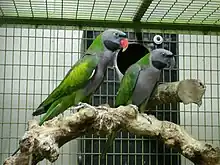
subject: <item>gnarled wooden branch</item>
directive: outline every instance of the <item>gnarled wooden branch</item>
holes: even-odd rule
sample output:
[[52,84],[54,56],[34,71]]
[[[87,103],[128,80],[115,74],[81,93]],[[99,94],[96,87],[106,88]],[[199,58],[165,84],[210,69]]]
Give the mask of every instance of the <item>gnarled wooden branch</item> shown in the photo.
[[108,134],[113,130],[118,130],[121,128],[137,135],[157,137],[164,141],[164,143],[171,147],[178,149],[183,155],[198,165],[215,165],[220,164],[220,152],[219,148],[215,148],[210,145],[198,141],[193,138],[179,126],[171,122],[158,120],[153,116],[139,113],[136,106],[130,105],[126,106],[121,106],[117,108],[97,107],[94,109],[85,108],[76,113],[71,116],[66,117],[62,119],[57,117],[47,122],[42,126],[38,126],[36,121],[29,122],[29,129],[23,137],[20,143],[21,153],[7,159],[4,164],[6,165],[17,164],[26,164],[30,161],[35,164],[45,158],[52,162],[58,159],[59,153],[58,148],[62,146],[63,144],[84,134],[89,132],[95,134]]
[[206,88],[200,80],[192,79],[186,79],[188,80],[184,80],[170,83],[165,83],[161,84],[157,87],[153,93],[151,98],[149,100],[147,107],[148,108],[152,107],[156,105],[163,104],[179,102],[183,102],[185,104],[194,103],[198,105],[199,107],[202,103],[202,101],[201,100],[204,94]]
[[[104,106],[83,109],[76,113],[70,116],[62,118],[57,117],[47,122],[40,127],[36,121],[30,121],[28,124],[28,130],[24,135],[20,141],[20,147],[21,153],[18,154],[12,157],[7,158],[4,163],[6,165],[14,165],[27,164],[31,162],[31,164],[36,164],[45,158],[52,162],[56,161],[59,155],[59,150],[57,149],[69,141],[87,133],[100,134],[108,134],[112,132],[112,130],[125,130],[137,135],[157,137],[164,141],[164,143],[179,150],[183,155],[198,165],[215,165],[220,164],[219,149],[213,147],[209,144],[202,143],[194,139],[179,126],[171,122],[158,120],[153,116],[139,113],[136,106],[130,105],[128,106],[121,106],[117,108],[103,107]],[[183,81],[159,85],[151,98],[150,103],[154,104],[167,103],[175,101],[183,102],[185,104],[192,103],[201,104],[201,99],[204,93],[205,89],[204,85],[200,82],[195,80],[185,80]]]

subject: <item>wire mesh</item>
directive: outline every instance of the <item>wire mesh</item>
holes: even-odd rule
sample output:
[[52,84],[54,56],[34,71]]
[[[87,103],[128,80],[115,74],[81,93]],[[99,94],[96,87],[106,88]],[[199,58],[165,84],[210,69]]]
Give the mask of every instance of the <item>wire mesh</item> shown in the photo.
[[[62,18],[73,19],[100,20],[130,21],[134,20],[134,16],[140,17],[142,22],[167,22],[174,23],[211,24],[220,25],[220,6],[218,0],[195,0],[197,1],[189,0],[185,1],[171,0],[152,0],[148,1],[136,0],[93,0],[89,1],[85,0],[2,0],[0,6],[2,16],[30,17],[32,18],[36,17],[49,18],[57,18],[64,19]],[[142,12],[146,14],[142,17]],[[139,8],[143,7],[141,12]],[[147,6],[142,6],[143,3]],[[150,2],[150,6],[148,5]]]
[[1,3],[1,7],[5,16],[37,17],[56,18],[82,19],[90,19],[113,20],[131,20],[137,9],[141,3],[141,0],[116,0],[118,1],[112,0],[94,0],[90,1],[82,0],[73,0],[75,1],[69,0],[32,0],[26,1],[28,0],[12,0],[8,1],[4,0]]
[[[67,30],[63,30],[57,27],[46,29],[24,28],[22,26],[15,28],[1,28],[1,65],[0,63],[1,73],[0,81],[1,87],[0,93],[1,101],[1,145],[1,154],[0,158],[1,162],[18,147],[18,138],[21,137],[25,130],[27,121],[32,119],[32,113],[42,100],[46,98],[51,91],[58,85],[73,63],[74,63],[78,60],[81,48],[80,49],[83,31],[79,31],[78,29]],[[64,162],[67,164],[76,160],[76,155],[68,156],[77,152],[77,144],[76,140],[61,148],[61,158],[54,164],[61,164]],[[68,147],[72,145],[74,147]]]
[[217,0],[197,1],[189,0],[185,1],[171,0],[154,0],[149,7],[142,18],[142,21],[158,22],[163,22],[184,23],[189,23],[208,24],[219,24],[220,8],[219,1]]
[[[0,135],[1,139],[0,144],[0,158],[1,162],[13,152],[18,147],[18,140],[23,134],[26,128],[26,124],[28,120],[32,119],[32,112],[48,95],[59,83],[72,65],[79,59],[81,54],[86,50],[93,40],[103,29],[86,29],[70,28],[55,26],[49,26],[42,28],[18,26],[10,27],[6,26],[0,28],[0,92]],[[161,82],[168,82],[191,78],[199,79],[206,84],[207,88],[203,101],[203,105],[199,108],[194,105],[172,104],[159,106],[155,107],[156,111],[154,113],[159,119],[172,121],[182,125],[190,133],[199,140],[213,143],[219,146],[220,138],[219,87],[219,68],[220,36],[216,36],[165,34],[161,33],[164,39],[163,47],[170,50],[176,54],[177,65],[173,70],[167,69],[161,74]],[[98,155],[105,142],[105,137],[100,137],[92,135],[85,136],[72,141],[63,146],[60,150],[60,158],[53,164],[65,164],[94,165],[98,164],[143,165],[147,164],[156,165],[166,164],[187,165],[191,163],[181,156],[174,150],[168,148],[155,138],[139,137],[126,133],[119,132],[112,148],[109,152],[106,160],[100,163]],[[92,100],[93,105],[105,103],[114,104],[115,95],[119,85],[116,73],[109,68],[104,82],[95,94]],[[145,32],[142,35],[144,44],[151,42],[155,33]],[[126,29],[128,35],[130,40],[136,41],[137,39],[133,31]],[[39,164],[50,164],[48,161],[44,161]],[[70,114],[70,111],[66,111],[64,115]]]
[[[219,147],[220,137],[220,130],[219,121],[220,117],[219,108],[219,80],[219,54],[220,46],[219,42],[220,36],[198,35],[179,35],[179,52],[180,56],[179,61],[183,61],[179,65],[180,70],[179,75],[179,79],[196,78],[201,80],[205,83],[206,87],[206,91],[204,97],[202,106],[199,108],[194,105],[190,105],[184,106],[180,104],[180,124],[184,126],[187,131],[199,140],[209,142]],[[192,164],[187,159],[182,159],[182,163],[188,164]]]

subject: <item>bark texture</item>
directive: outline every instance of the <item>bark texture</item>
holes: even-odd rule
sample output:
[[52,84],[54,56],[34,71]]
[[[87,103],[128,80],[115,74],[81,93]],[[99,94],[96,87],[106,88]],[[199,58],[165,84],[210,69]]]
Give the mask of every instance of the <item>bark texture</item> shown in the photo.
[[[123,106],[116,108],[111,108],[105,105],[101,105],[97,107],[87,107],[83,108],[78,112],[64,118],[58,117],[55,118],[46,122],[41,126],[38,125],[37,121],[28,121],[28,129],[20,141],[20,147],[21,153],[19,153],[6,159],[4,165],[36,164],[45,158],[52,162],[57,161],[59,154],[59,148],[63,145],[71,140],[88,133],[97,134],[109,134],[113,131],[127,131],[136,135],[157,137],[170,147],[175,148],[187,158],[198,165],[220,165],[220,150],[216,146],[216,148],[209,144],[198,141],[192,137],[180,126],[174,123],[167,121],[161,121],[155,118],[154,116],[145,114],[140,114],[137,107],[133,105]],[[163,84],[159,85],[152,96],[148,105],[155,105],[173,102],[183,102],[184,104],[195,103],[201,106],[201,100],[206,88],[199,80],[182,80],[184,81]]]

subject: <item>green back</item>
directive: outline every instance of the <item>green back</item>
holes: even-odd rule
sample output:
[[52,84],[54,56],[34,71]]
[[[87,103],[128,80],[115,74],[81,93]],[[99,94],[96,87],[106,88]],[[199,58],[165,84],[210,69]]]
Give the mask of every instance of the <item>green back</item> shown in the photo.
[[41,111],[46,112],[46,113],[41,120],[40,123],[41,125],[44,121],[48,120],[61,113],[65,110],[71,106],[77,104],[79,100],[80,101],[86,102],[89,100],[90,96],[86,97],[84,96],[83,87],[87,84],[89,79],[91,79],[97,66],[99,62],[100,58],[104,51],[104,46],[102,42],[102,34],[98,35],[86,52],[85,56],[76,62],[72,67],[58,86],[40,105],[35,112],[37,112],[37,110],[40,115]]
[[141,68],[139,64],[135,63],[136,64],[131,65],[125,73],[124,77],[122,78],[119,89],[117,94],[115,103],[115,107],[117,107],[121,105],[127,105],[130,98],[131,98],[133,90],[136,84]]
[[138,61],[136,62],[140,65],[143,66],[144,65],[145,66],[150,64],[150,53],[147,54]]
[[115,105],[115,107],[117,107],[121,105],[126,105],[131,103],[131,100],[132,94],[135,88],[139,75],[140,72],[142,68],[142,66],[145,66],[149,64],[150,60],[150,53],[148,53],[137,62],[129,67],[125,73],[125,74],[122,79],[120,85],[116,98]]
[[[86,56],[85,56],[76,63],[74,65],[69,71],[63,80],[55,90],[48,96],[44,102],[42,102],[40,106],[45,106],[49,105],[58,99],[73,92],[75,90],[80,88],[84,86],[90,78],[91,75],[93,71],[96,67],[99,61],[99,57],[98,55],[105,51],[104,50],[104,46],[102,40],[102,33],[101,32],[95,39],[86,52]],[[91,55],[96,55],[94,56],[89,56]]]
[[76,90],[77,90],[83,87],[88,81],[91,77],[91,75],[96,67],[99,61],[99,58],[101,57],[88,55],[86,56],[85,56],[76,63],[69,71],[65,77],[59,85],[47,98],[39,107],[42,106],[46,106],[52,103],[56,100],[62,97],[70,94]]
[[102,33],[98,35],[89,47],[86,52],[86,54],[91,54],[91,55],[95,54],[99,54],[103,52],[104,52],[104,45],[102,41]]

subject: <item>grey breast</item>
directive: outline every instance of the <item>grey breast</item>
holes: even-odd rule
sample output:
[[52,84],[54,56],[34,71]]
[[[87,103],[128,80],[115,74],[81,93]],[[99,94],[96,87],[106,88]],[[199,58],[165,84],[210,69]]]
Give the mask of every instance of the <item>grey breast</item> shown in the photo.
[[95,74],[94,75],[91,79],[86,86],[86,95],[89,95],[97,90],[97,89],[101,84],[103,82],[106,71],[108,67],[109,63],[111,60],[112,57],[113,59],[113,54],[109,54],[113,52],[108,51],[110,52],[105,52],[105,54],[104,55],[100,57],[100,60],[96,68]]
[[138,106],[140,106],[145,100],[149,99],[150,96],[156,84],[159,80],[161,71],[155,68],[151,67],[147,68],[146,68],[142,70],[141,70],[136,84],[132,97],[132,103]]

